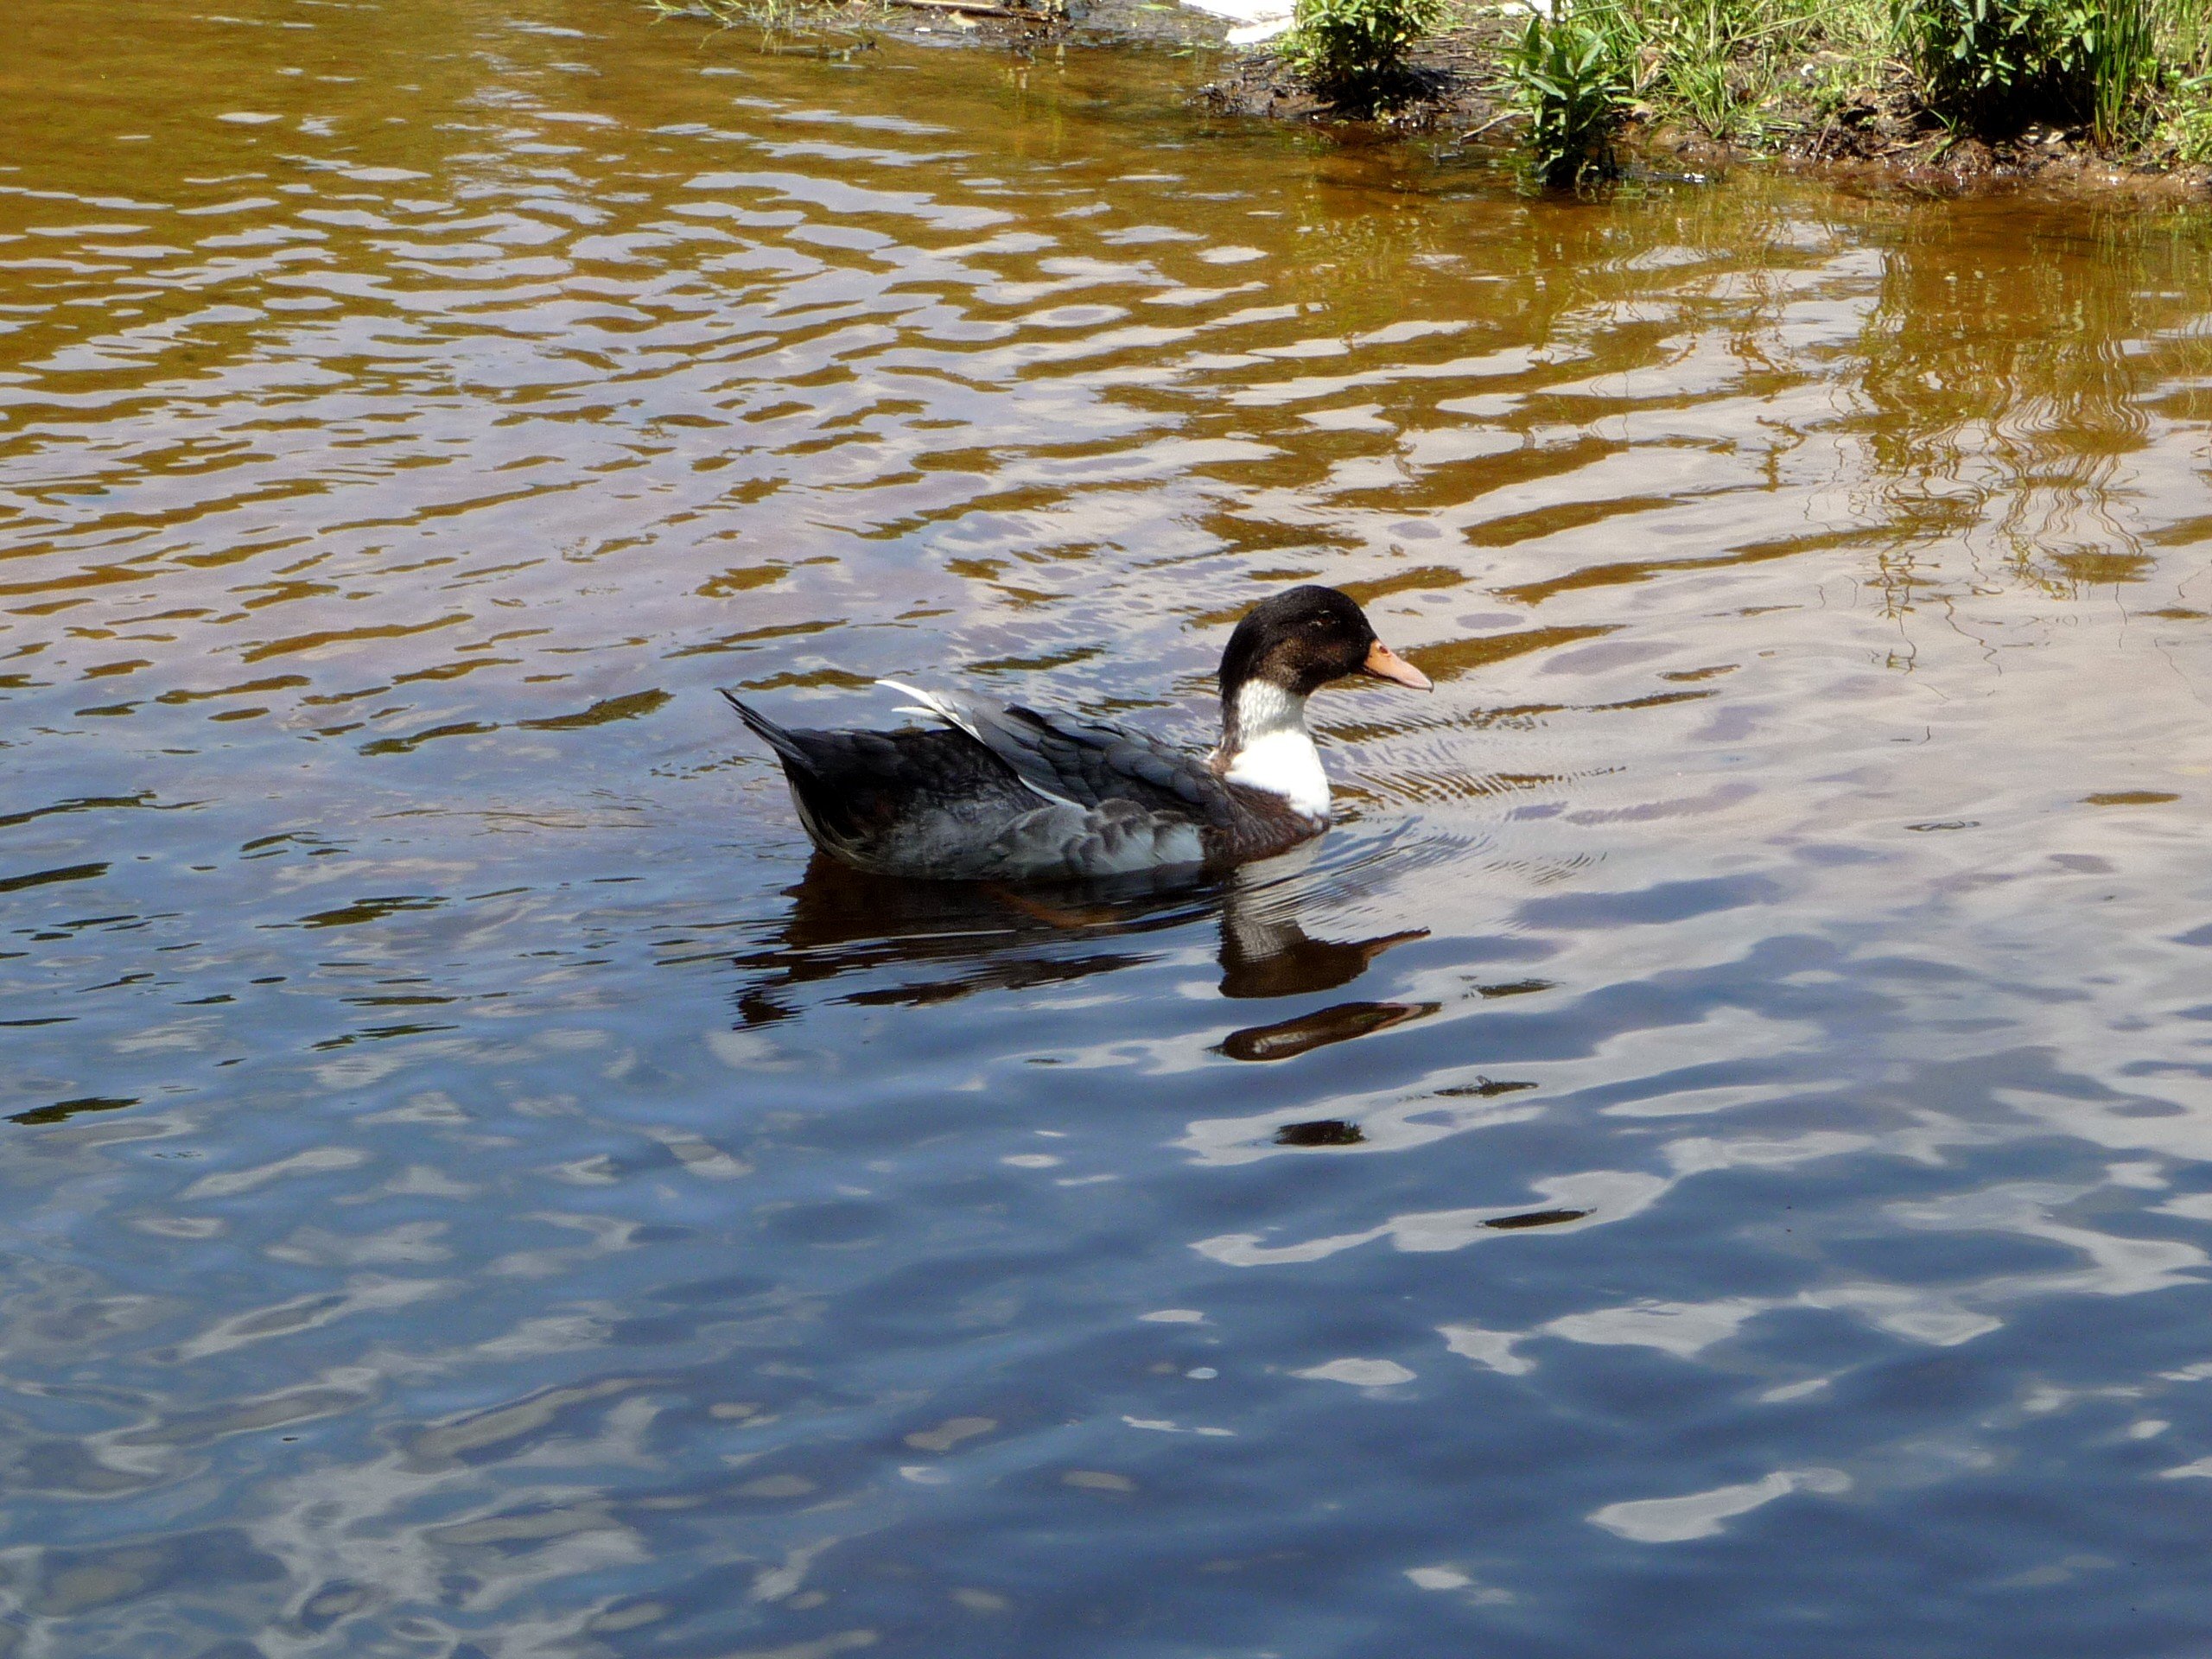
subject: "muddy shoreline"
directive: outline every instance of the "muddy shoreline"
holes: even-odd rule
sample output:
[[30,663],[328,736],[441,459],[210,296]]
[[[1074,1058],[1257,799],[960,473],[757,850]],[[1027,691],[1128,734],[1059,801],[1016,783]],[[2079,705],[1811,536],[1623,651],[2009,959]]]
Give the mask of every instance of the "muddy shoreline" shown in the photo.
[[[2212,200],[2212,166],[2150,165],[2101,154],[2083,130],[2034,126],[1997,142],[1953,134],[1916,109],[1900,87],[1825,119],[1810,109],[1784,110],[1764,145],[1725,142],[1662,119],[1631,118],[1618,135],[1618,154],[1625,176],[1706,177],[1737,167],[1764,167],[1821,176],[1859,188],[1887,188],[1919,194],[1986,194],[2032,186],[2041,192],[2165,204]],[[1225,75],[1201,89],[1193,101],[1216,115],[1294,121],[1325,128],[1446,137],[1510,149],[1521,119],[1496,86],[1497,31],[1466,31],[1438,39],[1414,58],[1421,84],[1415,95],[1388,114],[1353,122],[1313,95],[1280,60],[1263,51],[1249,51],[1228,60]]]
[[[1219,119],[1282,121],[1357,143],[1411,138],[1477,148],[1505,159],[1516,154],[1521,118],[1497,86],[1498,51],[1509,23],[1503,13],[1432,38],[1413,59],[1414,86],[1395,109],[1352,117],[1319,98],[1268,48],[1230,46],[1225,21],[1157,0],[1070,0],[1063,10],[1010,3],[960,6],[949,0],[860,0],[810,11],[791,38],[798,47],[810,27],[932,45],[991,48],[1025,58],[1052,51],[1160,47],[1217,54],[1214,74],[1190,97],[1193,111]],[[2160,163],[2099,152],[2085,130],[2034,126],[1998,141],[1953,134],[1916,109],[1901,86],[1877,92],[1832,118],[1783,103],[1761,143],[1722,141],[1646,111],[1632,115],[1618,137],[1617,155],[1626,181],[1700,181],[1742,167],[1820,177],[1846,188],[1933,197],[2018,192],[2159,207],[2212,201],[2212,166]]]

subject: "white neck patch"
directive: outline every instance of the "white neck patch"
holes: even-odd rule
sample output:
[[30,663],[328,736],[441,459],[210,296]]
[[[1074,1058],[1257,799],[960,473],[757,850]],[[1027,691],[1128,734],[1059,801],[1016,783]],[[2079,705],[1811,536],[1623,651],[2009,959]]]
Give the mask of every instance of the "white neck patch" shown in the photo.
[[1238,689],[1231,726],[1236,747],[1228,753],[1224,778],[1231,781],[1280,796],[1296,810],[1307,817],[1327,820],[1332,807],[1328,784],[1317,748],[1305,724],[1306,700],[1274,685],[1254,680]]

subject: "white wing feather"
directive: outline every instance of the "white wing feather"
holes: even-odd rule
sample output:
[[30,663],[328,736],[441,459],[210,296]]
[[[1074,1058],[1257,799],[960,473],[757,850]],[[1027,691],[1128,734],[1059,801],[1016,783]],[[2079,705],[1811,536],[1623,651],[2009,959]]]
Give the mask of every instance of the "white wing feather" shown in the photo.
[[[913,703],[899,706],[897,711],[936,719],[960,731],[987,748],[992,748],[970,716],[953,702],[936,694],[895,680],[882,678],[874,683],[914,700]],[[1040,786],[1016,771],[1017,780],[1039,798],[1052,804],[1083,810],[1078,804]]]

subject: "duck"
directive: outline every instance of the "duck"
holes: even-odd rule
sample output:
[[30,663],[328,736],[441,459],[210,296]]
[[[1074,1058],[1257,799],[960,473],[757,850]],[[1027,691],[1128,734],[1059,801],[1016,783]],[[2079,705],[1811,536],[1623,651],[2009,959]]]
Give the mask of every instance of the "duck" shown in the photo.
[[895,731],[798,729],[782,726],[726,688],[721,693],[744,723],[780,760],[802,824],[815,846],[836,861],[878,874],[943,880],[1080,881],[1170,871],[1217,872],[1279,855],[1325,834],[1332,819],[1329,782],[1305,715],[1308,699],[1325,685],[1360,676],[1428,692],[1430,679],[1382,644],[1356,601],[1333,588],[1304,584],[1269,596],[1241,618],[1218,664],[1222,739],[1209,754],[1191,753],[1134,728],[884,679],[877,683],[911,700],[899,709],[931,723]]

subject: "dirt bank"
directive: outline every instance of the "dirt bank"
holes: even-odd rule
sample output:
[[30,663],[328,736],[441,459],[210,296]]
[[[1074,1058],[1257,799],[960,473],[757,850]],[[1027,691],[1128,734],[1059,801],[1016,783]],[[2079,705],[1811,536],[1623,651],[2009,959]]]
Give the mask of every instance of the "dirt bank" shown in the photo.
[[[1268,48],[1230,47],[1226,22],[1162,0],[1065,0],[1065,3],[942,0],[859,0],[787,13],[788,50],[836,49],[885,37],[936,46],[975,45],[1031,57],[1041,51],[1164,46],[1206,53],[1211,76],[1192,96],[1193,109],[1217,118],[1280,120],[1339,134],[1351,142],[1415,137],[1508,155],[1516,153],[1522,119],[1500,88],[1497,63],[1514,17],[1501,8],[1430,38],[1414,56],[1410,94],[1395,108],[1353,118],[1324,101]],[[1901,73],[1832,114],[1783,95],[1764,110],[1757,142],[1722,142],[1638,105],[1616,144],[1625,177],[1703,178],[1747,165],[1818,175],[1852,187],[1943,196],[2019,190],[2158,205],[2212,200],[2212,166],[2181,164],[2152,155],[2119,158],[2099,152],[2086,129],[2033,125],[2008,138],[1989,141],[1951,133],[1916,105]]]

